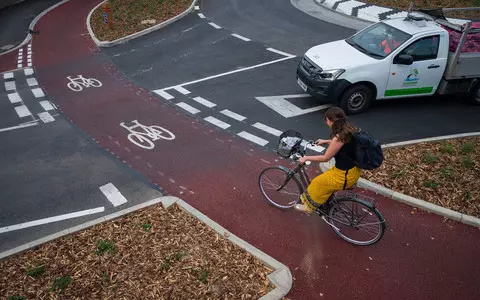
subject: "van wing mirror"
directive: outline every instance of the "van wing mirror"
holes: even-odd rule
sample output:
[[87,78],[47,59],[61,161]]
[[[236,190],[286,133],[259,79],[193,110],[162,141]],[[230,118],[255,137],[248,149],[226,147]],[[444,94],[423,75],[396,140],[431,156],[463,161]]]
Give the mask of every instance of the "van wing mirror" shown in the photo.
[[413,57],[410,55],[405,54],[401,54],[401,55],[396,56],[394,60],[394,64],[410,65],[413,64]]

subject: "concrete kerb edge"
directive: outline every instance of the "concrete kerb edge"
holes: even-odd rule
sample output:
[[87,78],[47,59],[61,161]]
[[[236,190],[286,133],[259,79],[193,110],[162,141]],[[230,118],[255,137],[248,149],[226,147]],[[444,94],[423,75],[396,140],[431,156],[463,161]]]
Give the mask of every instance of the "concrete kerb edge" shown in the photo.
[[293,278],[288,267],[236,236],[178,197],[170,196],[163,196],[125,209],[87,222],[58,232],[42,238],[0,253],[0,260],[20,253],[39,246],[43,244],[74,233],[117,218],[144,208],[160,203],[166,210],[175,204],[183,210],[199,220],[233,243],[247,251],[268,266],[275,270],[267,276],[271,282],[275,285],[275,289],[260,298],[264,300],[279,299],[287,295],[291,288],[293,283]]
[[97,46],[105,48],[111,47],[120,44],[125,43],[131,40],[150,33],[166,26],[184,17],[194,10],[196,4],[199,0],[193,0],[193,1],[190,7],[180,14],[174,17],[154,26],[145,29],[139,32],[134,33],[130,35],[123,37],[113,41],[106,41],[106,42],[98,40],[93,32],[92,27],[91,29],[90,22],[91,16],[96,9],[106,1],[100,3],[92,9],[88,15],[86,23],[90,36]]
[[[33,19],[29,26],[29,30],[33,30],[35,26],[39,19],[52,10],[65,3],[71,1],[69,0],[64,0],[48,8],[43,11]],[[32,36],[29,32],[28,34],[21,44],[7,51],[0,53],[0,56],[10,53],[16,50],[17,50],[25,45],[31,40]]]

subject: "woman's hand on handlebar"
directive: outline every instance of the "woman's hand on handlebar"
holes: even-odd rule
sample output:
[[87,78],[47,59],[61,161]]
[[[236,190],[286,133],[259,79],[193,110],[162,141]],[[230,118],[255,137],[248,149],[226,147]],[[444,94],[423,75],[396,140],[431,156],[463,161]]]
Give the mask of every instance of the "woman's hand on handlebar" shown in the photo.
[[328,144],[326,145],[330,144],[331,140],[327,140],[319,139],[315,141],[316,146],[317,145],[319,145]]
[[299,161],[300,164],[305,164],[306,161],[308,161],[307,156],[304,156],[300,158]]

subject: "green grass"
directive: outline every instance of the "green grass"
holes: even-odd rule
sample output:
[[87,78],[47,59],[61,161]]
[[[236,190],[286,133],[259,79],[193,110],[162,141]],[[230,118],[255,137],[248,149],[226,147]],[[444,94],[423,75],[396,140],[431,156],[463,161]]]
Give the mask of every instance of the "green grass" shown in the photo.
[[71,277],[67,276],[65,277],[60,277],[55,279],[52,286],[51,290],[54,291],[62,291],[70,284],[72,280]]
[[177,260],[181,260],[186,254],[184,251],[180,251],[176,253],[176,258]]
[[424,186],[430,188],[436,189],[440,184],[434,181],[426,181],[425,183],[424,181]]
[[28,299],[24,296],[15,295],[13,296],[8,297],[8,300],[24,300]]
[[440,147],[440,152],[446,154],[453,154],[455,153],[455,149],[454,149],[453,145],[445,141],[442,141]]
[[467,190],[464,197],[467,202],[469,202],[471,199],[471,193],[468,189],[468,192]]
[[445,178],[452,178],[453,176],[453,169],[449,166],[447,167],[446,167],[439,169],[440,175]]
[[207,278],[209,274],[209,271],[207,270],[202,270],[201,274],[200,275],[199,279],[202,283],[206,283],[207,282]]
[[406,171],[404,170],[400,170],[402,171],[396,172],[390,175],[391,178],[399,178],[405,175],[406,173]]
[[430,152],[425,152],[422,157],[422,161],[428,164],[432,164],[438,162],[438,157],[433,154]]
[[44,265],[40,265],[42,266],[35,267],[28,270],[27,275],[33,277],[37,277],[41,275],[45,272],[45,267]]
[[145,224],[144,224],[140,227],[144,228],[142,229],[148,232],[149,230],[150,232],[151,226],[152,228],[151,224],[147,223]]
[[168,270],[170,266],[171,262],[171,260],[168,256],[161,265],[162,266],[160,266],[162,270]]
[[102,239],[99,239],[97,243],[97,249],[99,249],[93,252],[97,255],[101,255],[105,253],[109,253],[114,254],[116,253],[116,248],[112,241],[106,241]]
[[473,153],[475,150],[475,141],[471,141],[467,142],[463,145],[462,150],[463,153]]
[[463,156],[462,159],[462,164],[465,168],[470,169],[472,169],[474,167],[474,163],[472,158],[469,156]]

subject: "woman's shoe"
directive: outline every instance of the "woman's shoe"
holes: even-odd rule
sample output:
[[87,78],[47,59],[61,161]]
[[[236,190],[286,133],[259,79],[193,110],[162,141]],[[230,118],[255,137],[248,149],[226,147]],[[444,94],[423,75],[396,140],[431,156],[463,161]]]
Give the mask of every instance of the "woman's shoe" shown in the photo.
[[308,215],[311,215],[312,212],[308,210],[306,206],[302,204],[296,204],[294,207],[295,210],[302,212]]

